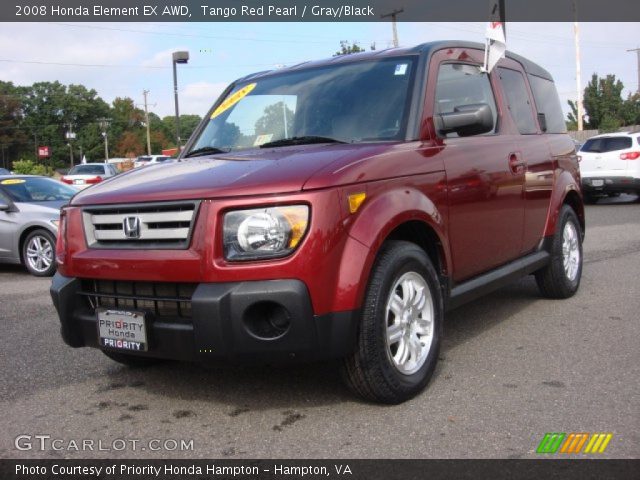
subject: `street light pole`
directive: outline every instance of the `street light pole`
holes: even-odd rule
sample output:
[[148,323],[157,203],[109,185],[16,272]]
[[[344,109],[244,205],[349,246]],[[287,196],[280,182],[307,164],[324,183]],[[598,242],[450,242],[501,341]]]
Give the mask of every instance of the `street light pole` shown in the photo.
[[403,8],[395,9],[391,12],[386,14],[381,15],[380,18],[384,19],[385,18],[391,18],[392,22],[393,45],[395,49],[399,46],[399,42],[398,38],[396,21],[397,23],[397,15],[404,12]]
[[174,93],[175,108],[176,132],[176,137],[178,152],[179,154],[181,147],[180,129],[179,108],[178,97],[177,74],[177,70],[176,66],[178,63],[183,64],[188,63],[189,57],[189,51],[179,51],[177,52],[173,52],[172,59],[173,71]]

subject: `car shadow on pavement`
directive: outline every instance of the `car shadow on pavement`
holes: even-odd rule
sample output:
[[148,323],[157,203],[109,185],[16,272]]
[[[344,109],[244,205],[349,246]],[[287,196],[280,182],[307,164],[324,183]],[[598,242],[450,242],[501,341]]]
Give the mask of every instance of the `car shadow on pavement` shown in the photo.
[[[196,364],[175,362],[164,362],[150,368],[134,369],[113,364],[107,367],[100,390],[107,391],[141,383],[140,387],[154,395],[228,405],[231,413],[287,408],[302,408],[361,401],[344,386],[338,372],[338,362],[310,363],[291,365],[269,365],[243,366],[226,363],[208,366]],[[472,337],[482,334],[500,323],[509,321],[510,317],[540,298],[535,283],[531,277],[448,313],[444,328],[445,332],[441,355]],[[440,369],[436,368],[434,380],[438,378]]]

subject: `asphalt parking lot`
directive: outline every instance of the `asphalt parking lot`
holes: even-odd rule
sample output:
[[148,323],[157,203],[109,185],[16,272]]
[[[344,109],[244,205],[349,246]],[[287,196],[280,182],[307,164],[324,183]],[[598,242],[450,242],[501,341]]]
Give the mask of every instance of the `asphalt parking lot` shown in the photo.
[[[611,432],[614,436],[602,458],[640,458],[640,203],[631,195],[587,207],[587,236],[584,248],[585,261],[581,289],[574,298],[564,301],[542,300],[531,277],[448,314],[440,364],[427,391],[401,406],[385,407],[360,402],[343,387],[332,365],[241,368],[227,365],[213,368],[173,363],[133,370],[117,365],[94,349],[69,349],[58,336],[58,321],[48,294],[49,280],[30,277],[22,268],[0,265],[0,400],[0,458],[184,458],[533,458],[538,444],[546,432]],[[13,442],[18,435],[50,435],[63,449],[16,450]],[[99,440],[105,448],[115,447],[114,439],[139,440],[134,451],[129,441],[125,450],[68,451],[68,441]],[[144,446],[153,440],[193,440],[193,450],[152,451]]]

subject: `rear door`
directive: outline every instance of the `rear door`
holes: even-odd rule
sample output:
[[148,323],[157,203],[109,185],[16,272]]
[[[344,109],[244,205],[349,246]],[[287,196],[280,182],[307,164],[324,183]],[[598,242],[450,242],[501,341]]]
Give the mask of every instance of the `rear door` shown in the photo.
[[523,195],[524,167],[519,162],[515,136],[503,130],[500,112],[504,109],[499,92],[496,73],[488,75],[480,70],[484,52],[472,49],[448,49],[435,53],[432,57],[429,82],[435,82],[435,94],[431,108],[434,114],[453,112],[456,107],[477,104],[488,104],[494,115],[494,129],[489,133],[459,138],[455,133],[437,137],[444,147],[441,153],[447,176],[447,188],[449,208],[449,233],[453,264],[453,279],[457,282],[470,278],[506,263],[518,257],[522,242],[524,207]]

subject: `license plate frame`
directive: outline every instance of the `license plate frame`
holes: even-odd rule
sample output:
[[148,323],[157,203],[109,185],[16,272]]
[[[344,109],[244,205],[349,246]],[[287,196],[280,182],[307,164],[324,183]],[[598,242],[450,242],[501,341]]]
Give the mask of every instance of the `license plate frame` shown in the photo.
[[101,308],[96,310],[98,340],[101,348],[106,348],[119,351],[140,352],[145,352],[149,350],[148,339],[148,324],[145,312],[115,309],[105,309]]

